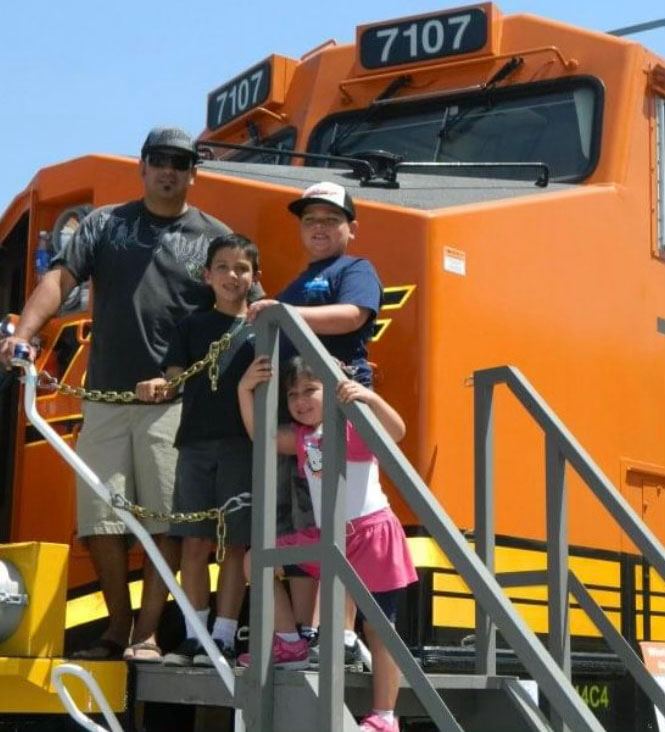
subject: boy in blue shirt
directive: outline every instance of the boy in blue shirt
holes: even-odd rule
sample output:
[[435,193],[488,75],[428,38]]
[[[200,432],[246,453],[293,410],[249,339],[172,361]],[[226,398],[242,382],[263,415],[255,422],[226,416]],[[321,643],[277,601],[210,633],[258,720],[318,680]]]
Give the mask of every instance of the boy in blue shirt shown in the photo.
[[328,351],[345,365],[356,381],[368,386],[372,384],[372,372],[367,360],[367,342],[371,339],[374,321],[381,306],[382,287],[374,267],[367,259],[347,255],[347,248],[358,232],[355,209],[352,199],[343,187],[335,183],[321,182],[306,189],[302,196],[289,204],[288,209],[300,219],[301,241],[309,259],[309,265],[274,300],[266,299],[251,304],[248,314],[250,323],[261,310],[279,302],[293,305],[319,338]]
[[[347,255],[347,248],[358,232],[355,207],[351,197],[340,184],[324,181],[308,187],[300,197],[289,204],[289,211],[300,218],[301,242],[310,263],[275,299],[264,299],[251,304],[247,315],[250,322],[264,309],[280,302],[294,306],[332,356],[341,361],[350,377],[368,387],[372,387],[373,373],[367,359],[367,344],[372,335],[374,321],[382,304],[382,286],[373,265],[365,258]],[[307,487],[292,464],[289,477],[289,458],[280,459],[280,479],[278,487],[278,536],[290,533],[314,524]],[[315,629],[315,613],[316,583],[297,567],[284,567],[285,576],[290,578],[292,603],[300,632],[315,648],[317,637]],[[360,656],[356,633],[352,630],[356,606],[348,602],[345,638],[345,663],[357,666]],[[280,352],[281,360],[295,354],[289,342],[282,338]],[[290,500],[294,509],[287,505]]]
[[[260,277],[257,247],[240,234],[230,234],[213,240],[209,246],[203,278],[215,293],[214,309],[195,312],[180,321],[163,362],[165,377],[137,383],[137,397],[144,401],[159,401],[172,396],[165,391],[166,382],[206,356],[211,342],[218,340],[226,333],[232,335],[229,349],[221,353],[219,379],[216,390],[212,390],[207,369],[188,379],[184,386],[182,416],[175,443],[178,450],[173,507],[173,512],[194,512],[222,506],[229,498],[251,490],[252,447],[240,415],[237,397],[237,384],[254,357],[254,333],[246,321],[248,295]],[[245,591],[243,560],[251,536],[251,511],[246,507],[225,516],[226,534],[225,558],[220,568],[217,592],[217,612],[211,635],[224,656],[231,662],[235,656],[234,645],[237,622]],[[216,523],[207,519],[203,522],[171,524],[170,535],[182,538],[181,580],[182,588],[205,626],[208,621],[210,592],[208,560],[216,541]],[[213,665],[185,617],[186,639],[163,659],[166,665]]]

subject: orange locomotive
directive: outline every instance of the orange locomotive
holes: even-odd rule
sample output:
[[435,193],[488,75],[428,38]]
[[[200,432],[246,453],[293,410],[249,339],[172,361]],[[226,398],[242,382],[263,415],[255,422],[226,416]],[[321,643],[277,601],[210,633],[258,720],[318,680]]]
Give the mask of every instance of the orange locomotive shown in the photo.
[[[371,357],[377,365],[377,387],[405,418],[409,431],[402,448],[462,530],[473,530],[473,408],[469,378],[475,369],[506,364],[518,365],[659,538],[665,541],[665,386],[662,369],[665,350],[665,63],[638,44],[526,15],[505,17],[490,3],[358,27],[355,44],[324,43],[298,60],[272,55],[213,91],[208,97],[207,126],[200,139],[203,161],[190,200],[260,243],[265,290],[275,292],[302,267],[295,222],[285,209],[295,190],[326,177],[346,185],[356,200],[360,230],[353,250],[374,262],[385,287],[385,303],[377,321]],[[34,269],[44,249],[61,247],[87,208],[141,195],[135,158],[90,156],[42,169],[0,218],[2,312],[18,312],[39,275]],[[71,543],[69,627],[73,629],[100,615],[87,593],[95,586],[90,562],[75,538],[73,475],[25,421],[14,386],[0,391],[0,521],[2,541],[37,539]],[[629,640],[665,640],[665,584],[645,566],[621,531],[597,509],[592,495],[570,474],[570,538],[576,571]],[[542,438],[513,403],[500,395],[495,409],[498,570],[543,568],[545,535]],[[455,644],[474,626],[473,599],[447,562],[394,497],[393,503],[408,529],[421,580],[403,628],[413,648],[436,661],[436,647]],[[43,333],[40,365],[68,384],[80,385],[84,375],[89,323],[85,287]],[[67,395],[42,395],[39,409],[61,433],[74,441],[80,420],[79,401]],[[536,631],[547,632],[546,591],[538,588],[509,591]],[[596,630],[579,610],[572,611],[572,629],[580,648],[594,652]],[[599,715],[611,713],[613,686],[579,686]]]

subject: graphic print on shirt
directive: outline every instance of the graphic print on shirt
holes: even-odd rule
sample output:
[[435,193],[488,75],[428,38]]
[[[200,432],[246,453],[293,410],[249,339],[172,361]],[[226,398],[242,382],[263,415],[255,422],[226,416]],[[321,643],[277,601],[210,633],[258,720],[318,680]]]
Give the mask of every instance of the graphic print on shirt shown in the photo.
[[330,294],[331,289],[330,286],[330,282],[325,277],[318,276],[304,283],[303,289],[308,296],[319,294]]
[[305,436],[304,441],[304,452],[308,466],[315,477],[320,477],[323,465],[322,459],[321,440],[321,428]]
[[102,213],[99,218],[98,225],[105,230],[106,240],[111,248],[115,250],[126,249],[133,247],[148,249],[154,248],[155,255],[164,250],[170,252],[176,261],[184,267],[190,277],[197,281],[201,280],[205,262],[209,238],[202,234],[194,238],[189,238],[180,230],[169,231],[162,226],[147,223],[151,235],[147,238],[140,236],[141,217],[135,219],[131,226],[128,226],[126,218],[114,216],[113,214]]
[[203,234],[193,239],[189,239],[180,232],[176,231],[174,232],[163,232],[160,241],[160,247],[164,246],[171,250],[177,262],[183,264],[191,278],[200,281],[202,277],[208,247],[210,239]]

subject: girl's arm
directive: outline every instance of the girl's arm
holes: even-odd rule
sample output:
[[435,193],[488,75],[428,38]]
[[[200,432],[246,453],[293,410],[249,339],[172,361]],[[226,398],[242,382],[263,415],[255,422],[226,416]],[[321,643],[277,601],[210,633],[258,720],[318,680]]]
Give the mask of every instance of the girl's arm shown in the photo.
[[173,366],[168,368],[165,373],[165,377],[160,377],[137,383],[135,391],[137,398],[141,401],[158,403],[173,398],[173,391],[166,388],[167,381],[181,374],[184,369],[180,367]]
[[397,411],[375,392],[352,380],[341,380],[337,388],[337,395],[340,403],[348,403],[354,401],[361,401],[368,405],[371,410],[396,443],[405,437],[406,428],[403,420]]
[[[252,440],[254,435],[254,391],[259,384],[268,381],[272,376],[272,369],[267,356],[259,356],[250,365],[238,384],[238,399],[241,416],[246,430]],[[280,454],[295,454],[296,446],[295,431],[290,427],[280,427],[277,432],[277,449]]]

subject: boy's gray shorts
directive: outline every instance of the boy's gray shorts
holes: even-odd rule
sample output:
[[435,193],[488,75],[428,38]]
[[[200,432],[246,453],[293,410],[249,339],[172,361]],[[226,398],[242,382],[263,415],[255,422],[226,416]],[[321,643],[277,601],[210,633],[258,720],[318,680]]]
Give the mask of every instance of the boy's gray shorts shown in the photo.
[[[251,493],[252,483],[252,443],[248,438],[235,437],[195,442],[180,447],[177,461],[173,507],[173,512],[194,512],[222,506],[228,499],[241,493]],[[249,546],[251,533],[251,510],[249,506],[225,515],[226,533],[225,544]],[[216,521],[206,520],[201,522],[171,524],[169,534],[173,536],[207,538],[216,541]]]

